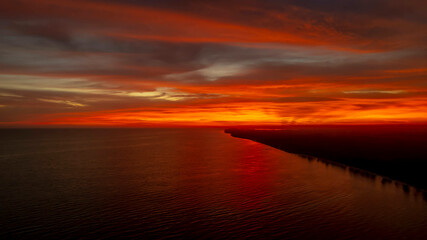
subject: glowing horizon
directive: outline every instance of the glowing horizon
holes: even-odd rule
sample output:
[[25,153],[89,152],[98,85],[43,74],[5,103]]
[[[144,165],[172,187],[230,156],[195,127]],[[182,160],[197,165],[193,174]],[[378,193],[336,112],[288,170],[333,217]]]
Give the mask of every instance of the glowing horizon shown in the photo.
[[379,0],[371,1],[344,2],[336,0],[325,3],[314,1],[217,1],[213,4],[199,1],[119,1],[23,0],[0,2],[0,127],[33,126],[219,126],[242,125],[279,125],[427,123],[427,65],[425,37],[427,4],[418,0],[411,0],[399,3]]

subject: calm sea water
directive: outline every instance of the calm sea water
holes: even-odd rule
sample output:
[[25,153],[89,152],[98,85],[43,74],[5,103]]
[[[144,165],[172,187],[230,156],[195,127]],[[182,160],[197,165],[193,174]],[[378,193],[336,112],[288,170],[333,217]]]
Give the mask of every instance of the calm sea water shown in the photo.
[[216,129],[73,129],[56,130],[0,130],[0,209],[1,213],[0,238],[6,239],[65,238],[111,238],[115,237],[152,238],[230,238],[331,239],[427,239],[427,203],[420,194],[412,189],[408,193],[394,183],[383,183],[379,177],[373,179],[356,174],[349,170],[314,160],[310,160],[247,140],[234,138]]

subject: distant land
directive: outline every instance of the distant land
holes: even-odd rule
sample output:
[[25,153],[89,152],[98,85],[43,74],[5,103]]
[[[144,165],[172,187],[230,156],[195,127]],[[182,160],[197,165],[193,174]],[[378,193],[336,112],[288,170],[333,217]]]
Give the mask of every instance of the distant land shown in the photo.
[[328,160],[369,171],[396,180],[406,183],[423,190],[427,190],[427,125],[372,125],[362,126],[301,126],[285,127],[280,129],[256,128],[229,128],[224,131],[235,137],[249,139],[261,143],[292,153],[301,154]]

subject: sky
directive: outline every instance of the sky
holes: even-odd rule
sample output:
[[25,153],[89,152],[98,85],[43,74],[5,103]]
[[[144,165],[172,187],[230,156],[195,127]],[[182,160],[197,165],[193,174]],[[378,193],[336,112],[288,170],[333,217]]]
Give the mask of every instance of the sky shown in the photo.
[[423,0],[244,0],[191,1],[151,0],[142,1],[130,0],[0,0],[0,127],[21,126],[208,126],[350,124],[427,123],[427,2]]

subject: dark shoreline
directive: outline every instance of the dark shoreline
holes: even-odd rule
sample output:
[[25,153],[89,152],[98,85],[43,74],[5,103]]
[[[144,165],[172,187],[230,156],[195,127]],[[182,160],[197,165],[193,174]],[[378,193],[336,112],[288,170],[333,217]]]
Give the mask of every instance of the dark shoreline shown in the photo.
[[404,190],[408,189],[408,184],[425,193],[427,189],[426,163],[427,159],[427,126],[399,126],[389,127],[367,126],[350,126],[332,127],[307,127],[269,130],[245,129],[232,128],[224,131],[232,136],[252,140],[291,153],[317,158],[327,163],[346,166],[350,167],[359,174],[371,178],[375,178],[375,173],[383,177],[383,182],[388,183],[392,179],[401,182]]

